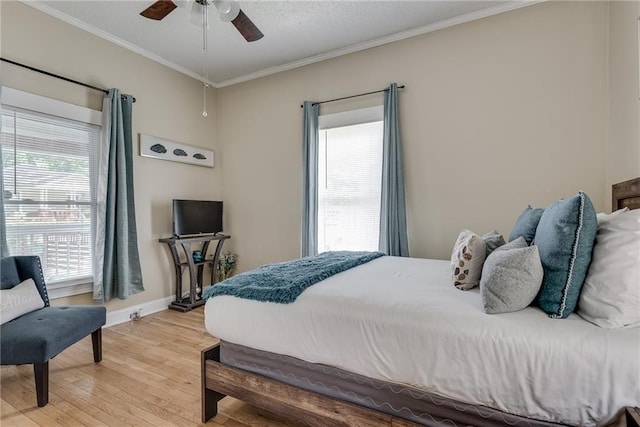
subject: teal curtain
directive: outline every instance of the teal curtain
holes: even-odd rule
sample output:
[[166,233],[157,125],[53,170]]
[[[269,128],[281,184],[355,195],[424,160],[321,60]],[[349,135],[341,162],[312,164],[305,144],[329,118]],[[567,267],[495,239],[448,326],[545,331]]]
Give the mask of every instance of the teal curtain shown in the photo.
[[98,169],[99,173],[97,196],[99,207],[96,220],[96,235],[93,298],[99,301],[108,301],[113,297],[124,299],[134,294],[144,291],[137,241],[134,199],[133,168],[132,110],[133,100],[129,95],[120,95],[119,89],[111,89],[105,97],[103,104],[103,138]]
[[[10,255],[9,252],[6,235],[6,222],[4,204],[4,165],[2,153],[2,146],[0,143],[0,258],[6,257]],[[0,136],[2,132],[2,119],[0,114]],[[0,100],[2,96],[2,89],[0,85]]]
[[409,256],[407,232],[403,165],[398,117],[398,104],[397,99],[398,89],[396,83],[392,83],[385,91],[384,100],[383,161],[379,246],[380,251],[392,256]]
[[[7,241],[6,230],[6,223],[4,203],[5,194],[4,185],[4,166],[2,152],[2,147],[0,144],[0,258],[6,257],[10,255]],[[0,134],[1,132],[1,123],[2,121],[0,117]]]
[[303,171],[302,218],[301,241],[301,256],[308,256],[317,254],[317,247],[318,225],[317,219],[318,213],[318,125],[319,104],[315,104],[310,101],[305,101],[303,105]]

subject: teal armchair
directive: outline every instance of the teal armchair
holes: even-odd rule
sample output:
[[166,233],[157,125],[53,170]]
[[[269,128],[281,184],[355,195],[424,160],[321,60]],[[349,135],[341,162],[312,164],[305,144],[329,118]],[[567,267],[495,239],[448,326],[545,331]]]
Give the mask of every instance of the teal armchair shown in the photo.
[[44,307],[26,314],[0,325],[0,365],[33,364],[38,408],[48,404],[48,392],[49,360],[73,344],[90,334],[92,338],[94,362],[99,363],[102,358],[102,327],[106,321],[106,308],[99,306],[50,306],[46,287],[39,257],[35,256],[17,256],[4,258],[0,262],[0,289],[10,289],[28,278],[32,278],[44,303]]

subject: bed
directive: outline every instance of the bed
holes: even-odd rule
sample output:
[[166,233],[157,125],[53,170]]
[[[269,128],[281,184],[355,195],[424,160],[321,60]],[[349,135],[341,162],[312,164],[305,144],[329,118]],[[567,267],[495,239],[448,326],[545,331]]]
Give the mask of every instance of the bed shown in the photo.
[[[205,307],[205,328],[222,342],[202,351],[202,418],[204,423],[217,414],[217,402],[226,395],[314,426],[369,426],[456,425],[493,426],[605,425],[620,419],[626,407],[640,406],[640,328],[603,329],[574,314],[563,320],[551,319],[536,307],[490,317],[483,312],[477,290],[462,292],[451,286],[449,261],[383,257],[331,277],[305,290],[293,304],[267,303],[224,296],[209,299]],[[613,186],[613,208],[640,208],[640,178]]]

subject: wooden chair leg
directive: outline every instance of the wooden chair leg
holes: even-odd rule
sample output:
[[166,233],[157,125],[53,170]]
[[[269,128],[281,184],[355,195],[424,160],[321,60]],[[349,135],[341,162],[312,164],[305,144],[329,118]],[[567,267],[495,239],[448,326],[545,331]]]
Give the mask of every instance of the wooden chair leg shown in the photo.
[[38,407],[44,407],[48,402],[48,394],[49,372],[49,368],[48,361],[43,363],[34,363],[34,373]]
[[101,327],[92,333],[92,340],[93,348],[94,362],[97,363],[102,360],[102,340]]

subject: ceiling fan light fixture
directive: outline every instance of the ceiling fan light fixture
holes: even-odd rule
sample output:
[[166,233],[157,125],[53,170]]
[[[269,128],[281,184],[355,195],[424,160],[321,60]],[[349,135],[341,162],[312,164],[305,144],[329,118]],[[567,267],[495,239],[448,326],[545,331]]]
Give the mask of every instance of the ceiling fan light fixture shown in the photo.
[[191,0],[172,0],[172,1],[177,7],[182,8],[186,8],[191,5],[189,4],[193,1]]
[[192,24],[201,28],[205,26],[209,29],[208,19],[206,18],[203,19],[203,15],[208,15],[208,3],[202,2],[198,0],[190,1],[191,4],[187,7],[188,15],[188,23]]
[[220,20],[224,22],[231,22],[245,39],[246,41],[251,42],[261,39],[264,35],[262,33],[240,8],[237,2],[233,0],[158,0],[148,7],[139,14],[146,18],[157,20],[162,20],[177,7],[185,8],[187,12],[187,18],[190,23],[202,28],[202,60],[203,70],[202,74],[203,94],[203,108],[202,117],[208,117],[207,106],[208,73],[207,60],[207,44],[209,23],[208,22],[208,12],[209,6],[213,4],[218,11]]
[[[177,7],[184,7],[187,12],[187,18],[189,22],[200,27],[208,28],[208,6],[213,4],[218,9],[221,21],[231,22],[234,26],[247,42],[254,42],[261,39],[264,35],[245,13],[241,10],[235,0],[158,0],[141,12],[140,15],[146,18],[156,20],[162,20]],[[204,38],[206,44],[206,34],[203,34]],[[202,20],[198,19],[201,15]]]
[[238,3],[234,1],[220,0],[214,0],[213,3],[216,7],[221,21],[226,22],[230,22],[234,20],[239,14],[240,10]]

